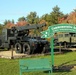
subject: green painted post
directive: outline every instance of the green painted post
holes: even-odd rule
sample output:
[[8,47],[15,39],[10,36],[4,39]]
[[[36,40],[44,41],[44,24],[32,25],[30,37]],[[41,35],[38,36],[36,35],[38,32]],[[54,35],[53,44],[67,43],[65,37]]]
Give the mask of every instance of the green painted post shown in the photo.
[[42,35],[41,37],[43,38],[47,38],[51,37],[50,43],[51,53],[51,59],[52,69],[54,66],[54,36],[53,38],[54,33],[61,32],[69,32],[76,33],[76,26],[72,24],[56,24],[58,25],[53,25],[48,27],[48,29],[42,32],[41,31]]
[[52,68],[54,65],[54,41],[53,43],[54,37],[51,37],[50,43],[51,51],[51,56]]

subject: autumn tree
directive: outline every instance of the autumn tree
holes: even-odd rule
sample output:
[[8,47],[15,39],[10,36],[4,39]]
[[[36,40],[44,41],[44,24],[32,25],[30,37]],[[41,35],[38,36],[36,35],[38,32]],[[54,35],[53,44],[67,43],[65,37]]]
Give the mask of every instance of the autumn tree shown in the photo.
[[11,22],[11,20],[6,20],[4,21],[4,25],[8,24],[9,23],[13,23],[14,25],[14,21],[13,18]]
[[76,12],[76,8],[72,10],[75,10],[72,12]]
[[45,23],[47,25],[43,27],[41,27],[39,31],[42,31],[47,29],[48,27],[48,23],[43,19],[41,20],[40,20],[39,24],[41,24]]
[[53,10],[50,14],[51,19],[50,20],[51,24],[50,22],[50,25],[54,24],[58,24],[58,18],[64,16],[64,15],[60,10],[60,8],[56,5],[53,9]]
[[54,24],[58,24],[59,23],[58,20],[60,18],[64,16],[64,15],[60,10],[60,8],[56,5],[53,9],[51,13],[50,14],[46,14],[41,17],[41,20],[45,20],[47,22],[47,26],[53,25]]
[[25,17],[23,16],[19,18],[18,19],[18,23],[17,21],[16,26],[23,26],[28,24],[28,22],[27,22]]
[[14,20],[13,18],[11,22],[14,24],[15,23]]
[[26,21],[26,18],[24,16],[22,17],[21,17],[17,20],[20,21]]
[[0,35],[2,33],[3,25],[4,24],[0,24]]
[[27,21],[31,24],[38,24],[39,22],[39,17],[38,17],[36,12],[30,12],[30,14],[28,14],[26,18],[27,18]]
[[66,19],[68,23],[76,24],[76,12],[74,12],[76,11],[72,12],[68,15],[67,19]]
[[43,15],[40,19],[40,23],[44,21],[47,25],[48,26],[49,26],[51,21],[50,22],[51,19],[50,14],[47,14]]
[[67,16],[68,18],[68,14],[66,14],[63,16],[58,18],[58,22],[59,24],[62,23],[68,23]]
[[[30,25],[34,24],[38,24],[39,22],[39,17],[38,17],[36,12],[30,12],[30,14],[28,14],[26,18],[28,23],[32,24]],[[38,32],[38,29],[34,29],[30,31],[32,35],[37,36]]]
[[72,11],[70,14],[66,15],[63,17],[59,19],[59,23],[67,23],[76,24],[76,11]]
[[3,27],[10,29],[16,25],[11,22],[9,22]]
[[3,25],[4,25],[5,28],[9,28],[9,29],[14,26],[15,26],[13,18],[11,22],[11,20],[5,20]]
[[4,26],[5,25],[10,22],[12,21],[9,20],[5,20],[4,22]]
[[26,26],[24,25],[30,24],[26,21],[19,21],[14,25],[19,26]]

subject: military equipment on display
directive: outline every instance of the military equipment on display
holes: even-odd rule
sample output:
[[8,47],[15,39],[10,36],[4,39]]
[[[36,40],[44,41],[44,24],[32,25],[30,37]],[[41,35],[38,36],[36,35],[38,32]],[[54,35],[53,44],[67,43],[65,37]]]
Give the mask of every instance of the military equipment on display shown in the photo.
[[63,46],[66,44],[67,47],[76,47],[76,33],[58,33],[56,39],[54,39],[56,44],[56,45],[60,43],[61,43],[62,47]]
[[40,53],[41,51],[42,53],[47,51],[45,50],[49,48],[49,42],[46,40],[39,37],[36,37],[32,36],[34,37],[29,36],[29,31],[32,29],[38,29],[44,27],[42,26],[46,26],[46,24],[42,24],[30,25],[29,24],[25,26],[17,26],[13,27],[10,29],[4,28],[2,31],[2,35],[0,35],[0,48],[6,48],[10,49],[12,44],[13,46],[14,47],[16,52],[19,53],[24,53],[28,54],[33,53],[36,51],[39,52],[40,49]]

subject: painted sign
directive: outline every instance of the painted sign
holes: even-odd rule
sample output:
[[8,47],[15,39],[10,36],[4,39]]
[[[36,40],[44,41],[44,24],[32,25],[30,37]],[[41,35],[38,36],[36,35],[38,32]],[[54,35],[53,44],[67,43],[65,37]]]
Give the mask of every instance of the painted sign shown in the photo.
[[51,61],[53,67],[54,65],[54,41],[53,43],[54,38],[53,37],[54,33],[61,32],[67,32],[76,33],[76,26],[72,24],[57,24],[55,25],[47,27],[49,28],[45,31],[41,32],[42,36],[40,37],[44,38],[48,38],[51,37],[50,43],[51,53]]
[[51,34],[49,29],[46,30],[40,33],[43,35],[40,37],[44,38],[48,38],[51,37],[49,36],[53,34]]
[[[76,26],[72,24],[57,24],[55,25],[47,27],[49,28],[45,31],[41,32],[42,34],[42,38],[48,38],[54,35],[54,33],[61,32],[67,32],[76,33]],[[44,32],[45,32],[45,33],[44,34]]]

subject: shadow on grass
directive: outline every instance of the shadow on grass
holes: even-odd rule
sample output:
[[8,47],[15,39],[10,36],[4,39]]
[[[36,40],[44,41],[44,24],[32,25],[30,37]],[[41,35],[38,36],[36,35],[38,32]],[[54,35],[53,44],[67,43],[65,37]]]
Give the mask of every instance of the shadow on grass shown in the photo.
[[[73,70],[75,65],[76,67],[76,64],[72,64],[68,65],[67,64],[71,62],[76,61],[76,60],[71,61],[67,62],[66,62],[58,66],[54,66],[53,71],[53,73],[58,73],[58,75],[64,75],[69,74],[67,73],[72,71],[72,68]],[[45,71],[45,73],[48,73],[48,71]],[[75,68],[75,70],[76,70],[76,69]]]
[[70,72],[74,67],[75,65],[76,67],[76,64],[73,64],[67,65],[68,63],[76,61],[76,60],[72,60],[74,61],[69,61],[62,64],[58,66],[54,66],[54,67],[53,71],[56,72]]
[[[76,73],[76,63],[73,64],[72,62],[76,62],[76,59],[73,60],[69,61],[71,60],[68,61],[67,59],[67,62],[63,62],[61,65],[55,66],[54,65],[53,71],[54,75],[68,75],[68,73],[71,75],[70,73],[74,72],[73,71],[73,69]],[[67,53],[65,54],[72,52],[72,51],[67,52],[69,51],[65,51],[62,53]],[[76,75],[76,74],[72,74],[75,75]],[[46,73],[48,73],[47,71]],[[72,63],[72,64],[71,65],[71,63]]]
[[72,68],[73,69],[75,65],[76,67],[76,64],[71,64],[73,65],[69,65],[57,66],[59,67],[55,66],[53,71],[56,72],[70,72]]

